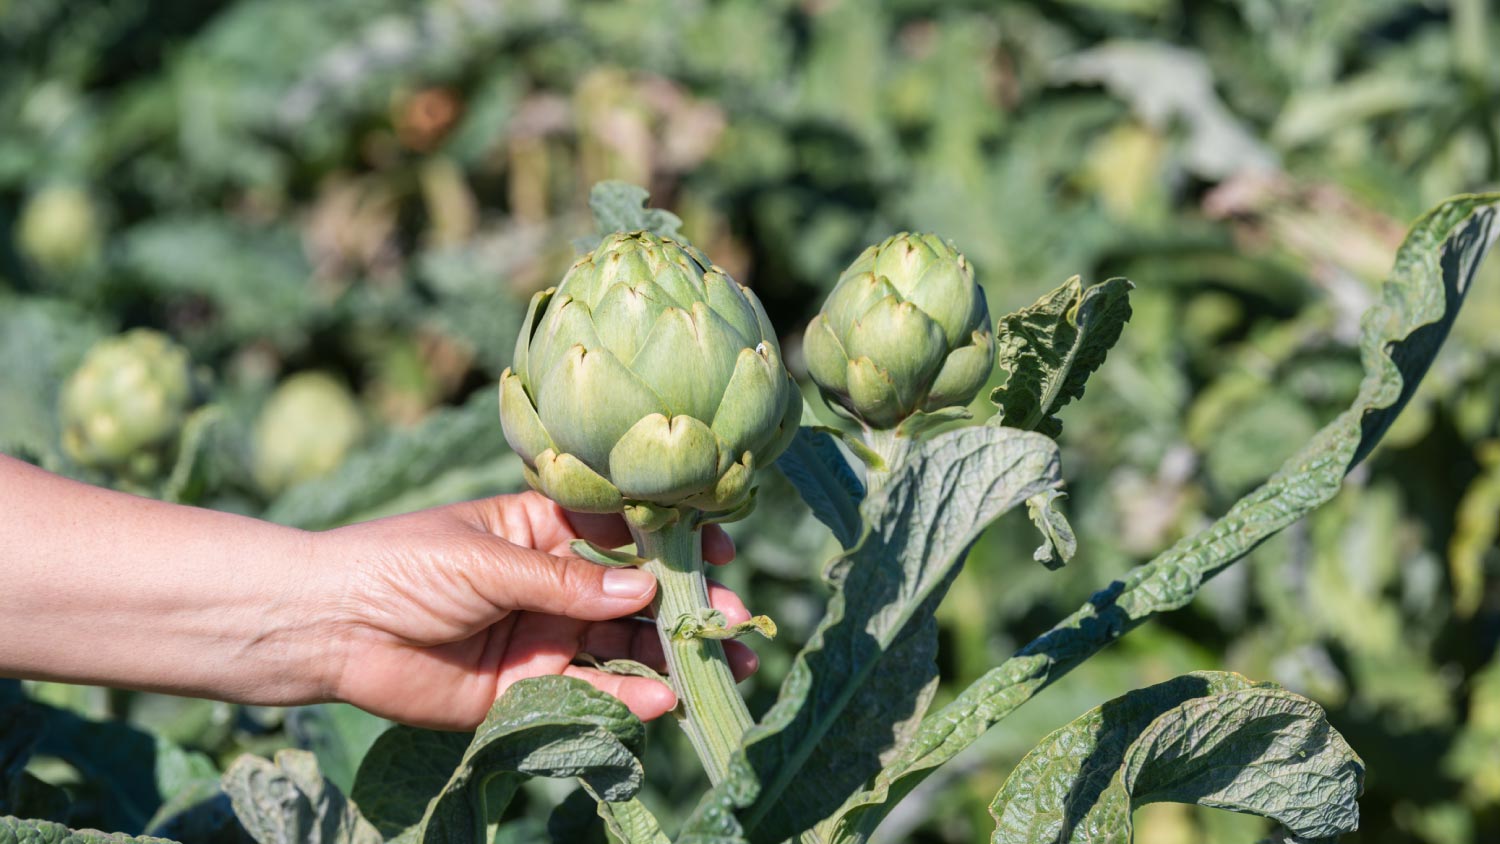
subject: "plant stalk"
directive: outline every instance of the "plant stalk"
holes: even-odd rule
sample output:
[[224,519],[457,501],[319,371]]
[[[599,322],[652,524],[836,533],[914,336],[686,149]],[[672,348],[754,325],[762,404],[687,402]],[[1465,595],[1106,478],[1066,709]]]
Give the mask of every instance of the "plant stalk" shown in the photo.
[[658,588],[653,604],[658,632],[679,703],[679,720],[713,784],[718,784],[726,776],[729,759],[754,721],[737,689],[721,641],[701,638],[680,638],[673,635],[673,629],[683,616],[698,617],[710,607],[703,567],[701,528],[687,516],[654,532],[631,527],[639,555],[647,560],[644,568],[658,578]]
[[864,439],[867,446],[881,458],[884,467],[867,466],[865,474],[866,497],[870,496],[886,484],[896,471],[905,463],[914,443],[911,438],[901,435],[894,429],[866,429]]

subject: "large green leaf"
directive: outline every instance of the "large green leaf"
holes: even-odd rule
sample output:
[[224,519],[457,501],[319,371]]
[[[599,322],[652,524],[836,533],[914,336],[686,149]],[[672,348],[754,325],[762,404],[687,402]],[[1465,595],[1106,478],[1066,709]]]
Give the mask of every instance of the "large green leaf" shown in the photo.
[[992,840],[998,844],[1080,843],[1127,844],[1132,840],[1131,814],[1136,807],[1155,802],[1193,803],[1266,816],[1302,837],[1329,837],[1354,830],[1358,824],[1357,798],[1363,781],[1363,765],[1315,703],[1270,684],[1253,684],[1236,674],[1203,671],[1129,693],[1092,710],[1046,737],[1016,766],[990,807],[998,825]]
[[1401,247],[1378,304],[1365,316],[1360,349],[1365,373],[1358,398],[1262,486],[1235,504],[1224,516],[1093,596],[1088,603],[975,683],[950,704],[927,717],[913,739],[873,781],[841,811],[834,828],[840,841],[865,841],[889,808],[925,777],[1046,686],[1151,616],[1186,606],[1204,582],[1246,554],[1259,543],[1332,498],[1341,487],[1344,475],[1371,450],[1415,389],[1450,328],[1482,258],[1499,234],[1500,193],[1453,197],[1418,219]]
[[177,844],[167,839],[142,836],[132,836],[120,833],[107,833],[94,830],[70,830],[64,825],[43,820],[23,820],[9,816],[0,818],[0,844]]
[[[642,784],[643,772],[638,757],[644,746],[644,727],[621,702],[577,679],[549,675],[516,683],[502,695],[473,736],[395,727],[378,739],[360,767],[353,792],[366,803],[372,819],[387,838],[431,844],[479,844],[527,776],[578,777],[598,797],[617,804],[630,800]],[[638,812],[623,806],[617,816],[632,828],[643,822]]]
[[376,740],[391,727],[391,722],[347,704],[321,704],[296,708],[288,712],[286,721],[288,732],[298,746],[313,752],[324,775],[342,790],[350,791],[354,785],[355,775],[360,763]]
[[290,749],[277,752],[274,762],[251,754],[241,755],[223,775],[223,788],[229,794],[235,813],[246,831],[260,844],[288,844],[306,842],[321,844],[382,844],[382,836],[360,813],[357,807],[320,773],[315,755],[307,751]]
[[422,729],[403,725],[395,725],[379,736],[364,756],[359,766],[351,795],[364,814],[387,839],[403,836],[414,837],[429,802],[442,790],[457,767],[461,764],[473,734]]
[[1004,384],[992,391],[991,398],[1001,409],[996,423],[1025,430],[1037,430],[1055,438],[1063,425],[1054,415],[1070,401],[1082,397],[1087,379],[1102,363],[1131,315],[1129,292],[1134,286],[1125,278],[1115,278],[1084,288],[1079,277],[1075,276],[1028,307],[999,319],[996,335],[999,368],[1010,375]]
[[850,548],[858,541],[862,527],[859,506],[866,492],[830,433],[803,425],[775,464],[795,487],[814,515],[830,529],[843,548]]
[[936,675],[933,613],[973,539],[999,514],[1060,483],[1055,443],[1039,434],[989,426],[977,426],[949,432],[916,445],[910,458],[861,507],[868,529],[858,544],[835,560],[829,571],[836,588],[822,621],[793,665],[770,712],[747,734],[743,751],[732,760],[728,776],[704,801],[679,840],[697,842],[719,841],[743,833],[753,842],[779,841],[810,828],[837,808],[902,743],[925,704],[927,686]]

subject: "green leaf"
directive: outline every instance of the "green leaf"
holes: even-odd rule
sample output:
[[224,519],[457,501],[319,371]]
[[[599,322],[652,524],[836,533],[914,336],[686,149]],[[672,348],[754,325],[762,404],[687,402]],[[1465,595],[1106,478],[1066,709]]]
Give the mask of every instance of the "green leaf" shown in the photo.
[[37,461],[50,468],[59,462],[57,403],[59,389],[91,344],[105,334],[106,326],[72,303],[34,298],[19,299],[0,294],[0,359],[26,362],[25,366],[15,365],[0,371],[0,421],[0,452]]
[[638,567],[644,565],[646,560],[634,554],[613,549],[604,548],[585,539],[574,539],[569,544],[571,550],[576,556],[598,565],[609,567]]
[[1131,315],[1129,293],[1134,284],[1123,278],[1115,278],[1084,288],[1079,276],[1075,276],[1028,307],[999,319],[996,336],[999,369],[1010,374],[1005,383],[993,391],[990,398],[1001,410],[992,423],[1057,436],[1063,425],[1054,415],[1070,401],[1082,397],[1087,379],[1103,362]]
[[822,621],[794,663],[770,712],[746,734],[744,750],[731,761],[729,775],[700,806],[680,841],[705,842],[742,833],[752,842],[781,841],[816,824],[838,807],[908,734],[912,721],[921,716],[935,667],[936,631],[932,616],[974,538],[997,516],[1059,483],[1056,444],[1039,434],[989,426],[977,426],[949,432],[915,445],[911,457],[862,505],[868,527],[860,541],[829,568],[836,589]]
[[287,842],[318,842],[322,844],[381,844],[382,836],[334,785],[321,775],[314,755],[307,751],[289,749],[278,751],[274,761],[248,754],[240,756],[223,775],[223,788],[229,794],[236,814],[243,826],[259,844],[283,844]]
[[453,772],[461,763],[473,734],[428,730],[397,724],[388,729],[375,740],[359,765],[351,795],[366,817],[386,839],[413,840],[430,801],[444,788]]
[[106,833],[95,830],[70,830],[64,825],[42,820],[23,820],[8,816],[0,818],[0,844],[177,844],[167,839],[143,836],[132,836],[120,833]]
[[1226,515],[1093,596],[1088,603],[975,683],[951,703],[926,718],[914,738],[866,789],[842,810],[835,826],[839,841],[866,841],[889,807],[994,724],[1089,657],[1152,616],[1188,605],[1203,583],[1274,534],[1334,497],[1346,473],[1368,454],[1411,395],[1447,333],[1481,261],[1499,233],[1500,193],[1452,197],[1417,220],[1400,249],[1379,301],[1364,318],[1361,351],[1365,374],[1358,398],[1262,486],[1235,504]]
[[1064,513],[1054,506],[1058,498],[1067,496],[1059,490],[1049,490],[1027,500],[1028,514],[1031,520],[1043,537],[1043,542],[1034,553],[1033,558],[1050,569],[1058,569],[1068,562],[1076,552],[1077,544],[1073,530]]
[[615,802],[631,799],[642,784],[643,772],[638,757],[644,746],[645,728],[620,701],[574,678],[547,676],[517,682],[501,696],[475,734],[455,771],[426,808],[416,840],[429,844],[481,844],[486,821],[496,818],[522,779],[529,776],[578,777],[602,799]]
[[679,240],[683,238],[680,231],[681,219],[667,210],[645,207],[650,195],[646,189],[625,182],[611,180],[595,184],[590,193],[589,206],[596,220],[598,229],[597,236],[591,240],[581,239],[577,244],[580,251],[592,250],[600,238],[614,232],[646,230],[663,237]]
[[313,752],[325,777],[346,793],[352,789],[360,762],[368,753],[375,741],[392,726],[391,722],[347,704],[327,703],[293,708],[287,714],[287,730],[298,746]]
[[623,844],[669,844],[670,840],[662,831],[654,815],[635,798],[616,802],[605,801],[585,785],[585,787],[597,802],[597,811],[612,839]]
[[1448,555],[1454,594],[1454,611],[1461,617],[1470,617],[1478,610],[1483,599],[1485,556],[1500,538],[1500,442],[1490,442],[1479,451],[1483,470],[1464,492],[1458,506],[1453,534],[1449,542]]
[[1202,671],[1130,693],[1094,709],[1044,738],[1015,768],[989,808],[998,825],[992,839],[997,844],[1073,843],[1128,844],[1132,839],[1131,815],[1136,807],[1155,802],[1188,803],[1260,815],[1277,821],[1296,835],[1311,838],[1336,836],[1356,829],[1364,766],[1314,702],[1269,684],[1254,684],[1235,674]]
[[850,548],[857,542],[862,528],[859,506],[865,495],[865,490],[830,434],[809,426],[801,426],[788,447],[776,461],[776,466],[793,485],[816,517],[831,529],[842,547]]

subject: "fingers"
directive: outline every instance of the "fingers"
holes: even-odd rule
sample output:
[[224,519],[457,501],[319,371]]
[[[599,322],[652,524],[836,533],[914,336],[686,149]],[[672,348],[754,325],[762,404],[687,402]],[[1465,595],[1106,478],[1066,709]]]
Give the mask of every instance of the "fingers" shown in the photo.
[[703,531],[703,555],[706,562],[716,565],[723,565],[733,560],[736,554],[736,550],[733,541],[726,531],[719,525],[715,524],[706,526]]
[[564,675],[583,680],[598,689],[619,699],[641,720],[652,720],[672,710],[676,704],[676,696],[666,684],[650,678],[610,674],[596,669],[578,666],[569,666],[563,671]]
[[476,592],[496,607],[505,610],[524,610],[589,621],[609,619],[638,613],[651,601],[656,589],[656,579],[648,572],[634,568],[607,568],[571,556],[555,556],[519,546],[502,539],[488,539],[489,557],[463,567],[465,575]]

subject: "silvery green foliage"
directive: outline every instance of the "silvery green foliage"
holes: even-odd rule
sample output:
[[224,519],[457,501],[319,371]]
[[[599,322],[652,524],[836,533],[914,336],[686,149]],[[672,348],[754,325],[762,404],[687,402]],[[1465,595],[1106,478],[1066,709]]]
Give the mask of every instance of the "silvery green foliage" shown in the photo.
[[487,827],[499,819],[521,782],[529,776],[578,777],[593,794],[609,805],[600,813],[621,829],[647,836],[654,822],[644,808],[631,802],[644,777],[638,757],[644,745],[644,727],[620,701],[576,679],[556,675],[525,680],[512,685],[493,706],[487,718],[471,736],[398,726],[378,738],[360,767],[353,793],[365,801],[373,823],[388,840],[450,844],[481,841]]
[[242,755],[223,775],[223,788],[230,796],[236,816],[258,844],[381,844],[382,836],[360,813],[357,807],[321,774],[314,755],[307,751],[290,749],[277,752],[274,762],[251,754]]
[[1073,668],[1150,617],[1186,606],[1204,583],[1261,542],[1337,495],[1346,473],[1366,456],[1414,391],[1451,327],[1481,261],[1499,234],[1500,193],[1452,197],[1423,216],[1408,233],[1377,305],[1364,317],[1361,351],[1365,375],[1357,400],[1260,487],[1234,505],[1225,516],[1093,596],[1088,603],[975,683],[950,704],[925,718],[913,737],[861,793],[854,796],[827,825],[831,841],[865,841],[894,803],[989,728]]
[[990,398],[1001,408],[998,424],[1041,432],[1054,437],[1061,433],[1062,423],[1054,415],[1070,401],[1082,397],[1087,378],[1101,365],[1131,314],[1129,291],[1134,287],[1127,279],[1115,278],[1084,288],[1077,275],[1028,307],[999,320],[996,341],[999,368],[1010,375],[1004,384],[993,391]]
[[589,207],[596,221],[597,236],[577,240],[580,252],[590,252],[600,238],[616,232],[647,231],[666,239],[683,240],[680,228],[683,222],[678,216],[664,209],[647,207],[649,192],[641,187],[621,181],[604,181],[595,185],[590,192]]
[[12,817],[0,817],[0,844],[177,844],[167,839],[145,836],[132,836],[121,833],[107,833],[94,830],[71,830],[62,824],[39,820],[24,820]]
[[743,753],[731,761],[730,776],[704,800],[678,840],[698,844],[742,838],[754,842],[776,842],[809,828],[831,813],[887,760],[925,708],[928,686],[936,676],[934,612],[972,541],[993,519],[1032,496],[1060,485],[1056,445],[1042,435],[991,426],[975,426],[946,433],[916,445],[907,461],[859,507],[865,529],[858,542],[832,563],[828,574],[835,588],[826,614],[783,683],[777,703],[746,736]]
[[1233,673],[1199,672],[1129,693],[1093,709],[1046,737],[1016,766],[990,807],[997,822],[994,844],[1129,843],[1132,839],[1131,814],[1136,807],[1153,802],[1184,802],[1256,814],[1276,820],[1293,833],[1308,838],[1333,837],[1357,829],[1359,815],[1356,800],[1362,789],[1364,766],[1315,703],[1269,683],[1253,683]]

